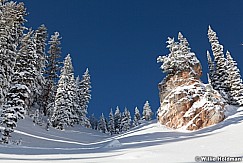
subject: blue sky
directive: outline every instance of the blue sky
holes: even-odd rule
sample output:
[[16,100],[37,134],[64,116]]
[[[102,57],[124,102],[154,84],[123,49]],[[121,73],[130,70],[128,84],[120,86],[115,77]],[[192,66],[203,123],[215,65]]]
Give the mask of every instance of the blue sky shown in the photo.
[[207,29],[209,24],[216,31],[220,41],[224,46],[225,50],[229,50],[234,58],[239,64],[239,68],[243,71],[242,59],[243,51],[241,44],[243,41],[243,1],[239,0],[226,1],[218,0],[205,0],[201,1],[189,0],[171,0],[167,1],[159,0],[73,0],[69,1],[65,0],[43,0],[39,1],[29,0],[23,0],[29,13],[26,25],[35,29],[43,23],[47,26],[49,35],[56,31],[60,32],[62,39],[62,55],[63,57],[70,52],[72,58],[75,71],[75,75],[82,75],[87,66],[90,70],[92,85],[92,99],[88,109],[89,113],[94,113],[98,117],[103,111],[107,117],[111,107],[114,109],[118,105],[122,111],[125,106],[132,112],[137,105],[141,111],[146,100],[149,101],[154,112],[159,108],[159,101],[157,85],[165,76],[159,68],[161,65],[156,63],[156,59],[159,55],[168,54],[165,42],[168,36],[175,38],[180,30],[188,40],[192,50],[195,52],[203,67],[203,75],[202,80],[206,81],[207,64],[206,57],[206,50],[210,50],[210,45],[207,38]]

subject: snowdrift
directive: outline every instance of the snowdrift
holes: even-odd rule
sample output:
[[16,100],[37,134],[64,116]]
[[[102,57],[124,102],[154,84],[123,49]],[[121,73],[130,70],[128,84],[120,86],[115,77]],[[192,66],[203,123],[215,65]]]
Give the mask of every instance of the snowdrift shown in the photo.
[[0,161],[3,162],[85,162],[128,162],[126,161],[142,162],[195,162],[195,156],[220,156],[243,157],[242,139],[243,131],[243,108],[238,108],[227,106],[227,118],[220,123],[197,131],[189,131],[181,129],[173,130],[166,127],[154,121],[145,123],[125,133],[119,135],[111,136],[89,129],[77,127],[72,128],[68,128],[64,131],[60,131],[52,128],[47,132],[44,127],[39,127],[33,126],[31,119],[27,119],[20,121],[17,129],[12,138],[17,140],[22,139],[21,145],[0,145]]

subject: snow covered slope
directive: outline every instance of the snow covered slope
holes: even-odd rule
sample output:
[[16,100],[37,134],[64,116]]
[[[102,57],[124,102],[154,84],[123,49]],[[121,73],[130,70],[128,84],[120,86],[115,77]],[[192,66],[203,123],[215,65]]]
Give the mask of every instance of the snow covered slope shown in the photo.
[[192,132],[181,130],[171,130],[154,122],[145,123],[123,134],[111,137],[107,135],[100,133],[90,129],[81,128],[77,127],[68,129],[64,131],[60,131],[53,129],[49,131],[45,131],[44,127],[39,127],[33,126],[32,120],[28,119],[20,121],[17,130],[13,136],[16,139],[22,139],[22,145],[0,145],[0,161],[5,163],[10,162],[81,162],[110,162],[108,163],[133,161],[133,163],[138,162],[195,162],[195,156],[232,156],[243,157],[243,108],[238,108],[228,107],[228,118],[224,121],[216,125],[200,130]]

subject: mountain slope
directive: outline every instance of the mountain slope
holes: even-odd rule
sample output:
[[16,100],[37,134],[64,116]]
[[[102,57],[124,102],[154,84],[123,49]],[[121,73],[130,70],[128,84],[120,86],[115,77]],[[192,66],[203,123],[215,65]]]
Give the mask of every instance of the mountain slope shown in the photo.
[[242,139],[243,131],[243,108],[238,108],[237,112],[235,113],[236,108],[228,107],[228,117],[222,122],[216,125],[192,132],[181,130],[171,130],[155,122],[146,123],[123,134],[112,137],[92,130],[78,127],[70,128],[64,131],[60,131],[53,129],[46,131],[42,127],[34,126],[30,119],[21,120],[13,137],[17,139],[22,138],[22,145],[0,145],[0,160],[6,162],[29,162],[35,161],[36,162],[111,162],[126,162],[131,160],[134,162],[191,162],[195,162],[195,156],[235,156],[242,157],[243,155]]

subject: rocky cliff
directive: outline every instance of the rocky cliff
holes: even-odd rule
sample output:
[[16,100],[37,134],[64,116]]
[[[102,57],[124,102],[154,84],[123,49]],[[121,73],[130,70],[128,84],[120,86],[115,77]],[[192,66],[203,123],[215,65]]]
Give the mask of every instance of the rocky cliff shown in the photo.
[[[219,93],[212,88],[210,84],[203,84],[200,79],[202,72],[201,65],[195,54],[190,52],[190,48],[187,46],[189,45],[186,39],[179,33],[179,37],[178,38],[180,42],[174,42],[174,39],[169,38],[168,45],[170,51],[169,55],[158,58],[158,62],[163,62],[163,65],[161,67],[164,72],[167,72],[167,75],[159,85],[160,107],[158,110],[158,121],[162,124],[175,129],[180,128],[184,128],[188,130],[195,130],[214,124],[221,122],[224,118],[224,108],[225,102]],[[177,64],[171,64],[171,60]]]

